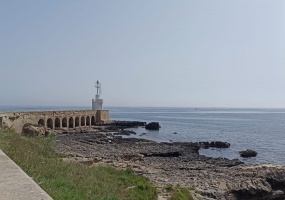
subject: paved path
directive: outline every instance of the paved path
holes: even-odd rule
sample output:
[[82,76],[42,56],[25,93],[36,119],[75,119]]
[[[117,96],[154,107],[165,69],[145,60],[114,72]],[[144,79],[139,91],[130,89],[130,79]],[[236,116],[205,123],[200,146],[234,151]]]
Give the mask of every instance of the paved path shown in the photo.
[[42,189],[35,183],[31,177],[30,177],[15,163],[1,150],[0,151],[0,200],[52,200],[52,198]]

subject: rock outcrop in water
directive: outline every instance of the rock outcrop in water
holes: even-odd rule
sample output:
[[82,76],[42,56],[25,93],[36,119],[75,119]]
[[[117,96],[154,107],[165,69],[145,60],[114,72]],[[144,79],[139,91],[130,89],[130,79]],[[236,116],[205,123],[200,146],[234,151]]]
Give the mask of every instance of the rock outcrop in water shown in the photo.
[[213,141],[211,142],[200,142],[201,147],[206,148],[212,147],[213,148],[228,148],[230,147],[230,143],[226,142],[217,141]]
[[257,156],[257,152],[249,149],[248,149],[244,151],[240,151],[239,153],[241,157],[256,157]]
[[134,121],[111,121],[113,122],[109,123],[106,125],[106,123],[104,124],[99,124],[103,126],[107,126],[108,127],[105,127],[109,130],[119,129],[132,128],[143,126],[147,125],[146,124],[146,122]]
[[148,124],[145,126],[145,129],[150,130],[159,130],[161,127],[158,122],[152,122]]

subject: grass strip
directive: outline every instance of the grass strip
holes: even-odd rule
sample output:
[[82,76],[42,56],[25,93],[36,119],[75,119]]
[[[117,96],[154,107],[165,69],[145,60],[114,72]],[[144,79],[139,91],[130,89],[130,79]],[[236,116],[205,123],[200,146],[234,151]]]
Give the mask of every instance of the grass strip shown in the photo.
[[5,130],[0,131],[0,148],[30,176],[54,199],[83,200],[90,199],[99,200],[122,200],[126,199],[135,200],[152,200],[157,198],[157,190],[147,179],[141,176],[135,175],[129,170],[120,170],[110,167],[89,167],[76,163],[68,163],[61,161],[60,156],[54,152],[52,147],[53,143],[51,138],[35,137],[28,137],[22,136],[9,130]]
[[178,185],[177,185],[174,192],[173,193],[170,198],[170,200],[194,200],[188,188],[181,187]]

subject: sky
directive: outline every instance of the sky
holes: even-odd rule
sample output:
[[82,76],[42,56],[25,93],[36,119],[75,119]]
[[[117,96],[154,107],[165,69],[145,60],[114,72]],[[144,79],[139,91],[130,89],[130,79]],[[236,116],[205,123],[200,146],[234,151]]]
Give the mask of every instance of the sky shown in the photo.
[[146,0],[142,1],[126,0],[109,0],[103,1],[83,0],[40,1],[36,0],[22,1],[9,0],[0,2],[0,105],[57,106],[91,106],[91,100],[95,95],[95,83],[98,79],[102,84],[102,96],[105,106],[131,106],[194,107],[248,107],[285,108],[285,1],[281,0],[198,0]]

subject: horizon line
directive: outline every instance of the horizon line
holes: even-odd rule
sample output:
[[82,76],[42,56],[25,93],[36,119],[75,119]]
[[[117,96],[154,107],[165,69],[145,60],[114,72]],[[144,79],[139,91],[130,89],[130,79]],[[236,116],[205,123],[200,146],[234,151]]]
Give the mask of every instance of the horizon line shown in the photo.
[[[107,106],[103,106],[106,108],[181,108],[206,109],[285,109],[285,107],[256,107],[242,106],[244,107],[238,106],[224,106],[226,107],[220,106],[129,106],[125,105],[121,106],[115,105],[111,105]],[[61,108],[59,107],[66,108],[73,108],[88,107],[92,108],[92,106],[86,105],[75,106],[75,105],[64,106],[56,105],[0,105],[0,107],[15,107],[20,108],[29,107],[34,108],[39,107],[45,108],[50,107]]]

